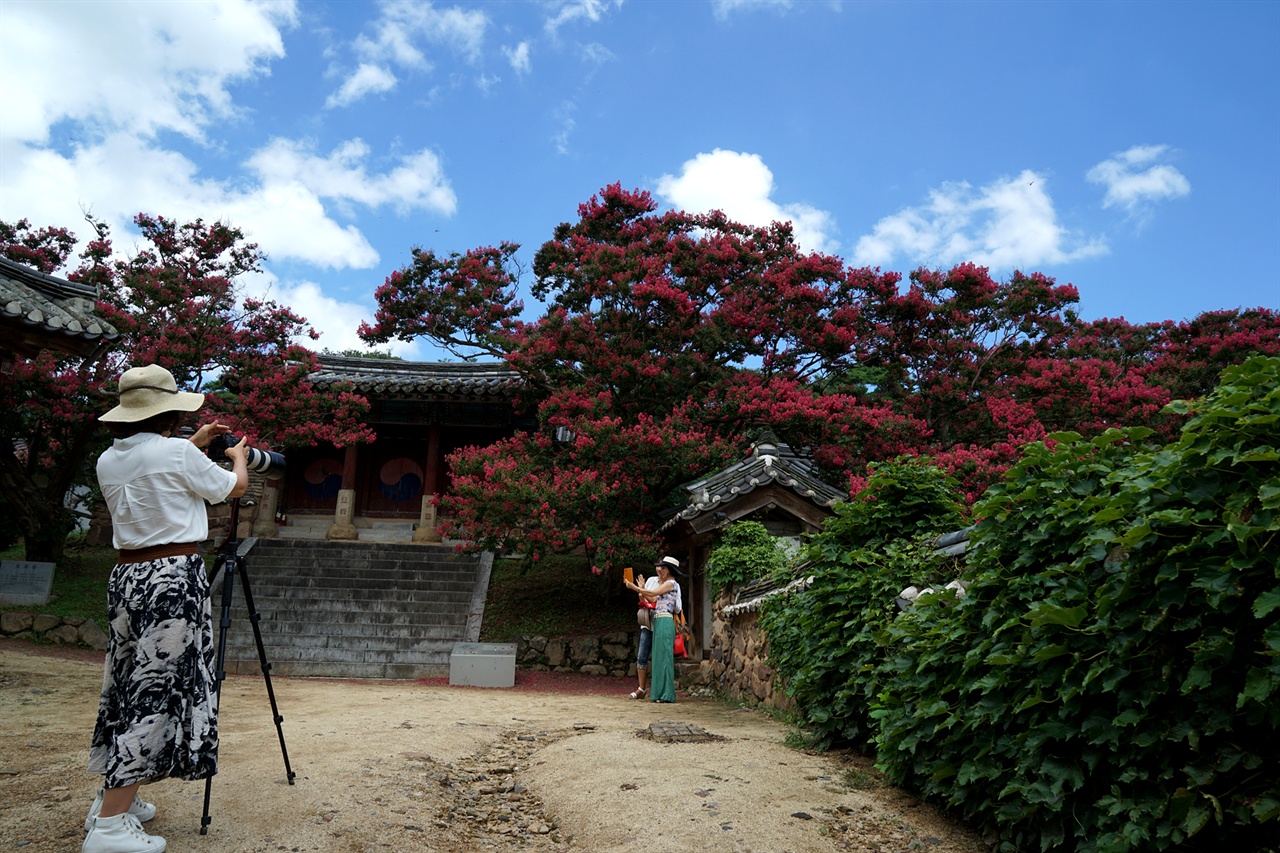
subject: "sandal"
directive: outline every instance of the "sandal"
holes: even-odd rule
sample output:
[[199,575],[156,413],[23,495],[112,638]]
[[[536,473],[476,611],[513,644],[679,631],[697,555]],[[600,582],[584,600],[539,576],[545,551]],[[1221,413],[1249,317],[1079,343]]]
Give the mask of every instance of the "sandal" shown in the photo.
[[629,694],[629,698],[636,700],[640,700],[645,698],[646,692],[646,688],[636,688],[638,689]]

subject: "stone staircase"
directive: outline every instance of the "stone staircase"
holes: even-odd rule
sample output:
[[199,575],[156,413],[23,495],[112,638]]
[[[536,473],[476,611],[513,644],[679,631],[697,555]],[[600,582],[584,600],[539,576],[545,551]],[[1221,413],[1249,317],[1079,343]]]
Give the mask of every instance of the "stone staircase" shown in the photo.
[[[458,642],[477,642],[493,555],[459,555],[450,547],[388,542],[355,542],[247,539],[241,545],[272,675],[353,678],[420,678],[448,676],[451,649]],[[239,575],[236,579],[224,667],[228,673],[259,674],[261,667]],[[220,574],[211,585],[215,632],[220,630],[223,587]]]

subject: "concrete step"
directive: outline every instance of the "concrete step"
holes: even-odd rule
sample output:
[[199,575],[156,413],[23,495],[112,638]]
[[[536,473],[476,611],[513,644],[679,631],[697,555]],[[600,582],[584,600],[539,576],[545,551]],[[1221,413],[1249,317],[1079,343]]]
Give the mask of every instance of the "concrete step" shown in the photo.
[[[360,542],[300,542],[296,540],[260,540],[246,553],[245,564],[267,656],[273,673],[312,676],[382,678],[434,677],[448,672],[449,656],[456,643],[477,641],[491,556],[459,555],[450,547]],[[238,577],[227,636],[225,664],[228,672],[260,672],[260,662]],[[212,588],[215,619],[221,619],[221,586]]]
[[[383,614],[386,618],[378,622],[364,621],[342,623],[342,632],[335,632],[333,620],[318,621],[295,619],[272,619],[261,613],[259,625],[266,645],[285,642],[323,646],[323,640],[337,636],[356,639],[375,638],[403,640],[434,640],[454,642],[465,621],[436,620],[425,622],[399,614]],[[252,645],[252,627],[246,618],[237,620],[234,616],[229,630],[228,642],[243,642]],[[321,638],[319,644],[312,638]]]
[[[298,661],[278,662],[269,660],[272,666],[271,673],[276,676],[306,678],[395,679],[418,679],[447,677],[449,673],[449,663],[415,662],[388,663],[325,661]],[[225,669],[230,674],[255,675],[261,672],[261,664],[255,659],[250,661],[227,661]],[[281,708],[282,712],[287,713],[287,709]]]
[[251,593],[261,609],[261,601],[266,597],[287,596],[291,599],[304,598],[316,601],[329,600],[353,602],[384,600],[387,589],[395,589],[399,595],[409,596],[413,600],[427,602],[433,601],[469,603],[475,583],[469,585],[454,581],[412,580],[394,584],[377,584],[364,581],[346,586],[335,584],[329,579],[317,579],[314,583],[282,581],[278,579],[260,581],[250,573]]

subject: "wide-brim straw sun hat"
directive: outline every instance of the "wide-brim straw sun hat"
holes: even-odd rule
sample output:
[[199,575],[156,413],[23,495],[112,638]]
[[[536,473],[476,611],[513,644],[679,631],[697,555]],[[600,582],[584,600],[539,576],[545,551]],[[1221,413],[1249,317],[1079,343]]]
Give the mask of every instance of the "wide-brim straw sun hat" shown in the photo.
[[178,390],[176,381],[170,372],[161,366],[153,364],[127,370],[119,379],[119,405],[99,417],[99,421],[126,423],[140,422],[167,412],[195,412],[206,402],[203,394]]

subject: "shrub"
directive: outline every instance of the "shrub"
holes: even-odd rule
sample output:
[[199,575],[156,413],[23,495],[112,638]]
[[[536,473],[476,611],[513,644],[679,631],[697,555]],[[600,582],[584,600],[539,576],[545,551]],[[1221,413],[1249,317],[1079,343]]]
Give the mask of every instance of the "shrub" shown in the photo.
[[769,533],[763,524],[753,521],[737,521],[727,527],[721,536],[720,541],[709,557],[706,569],[706,576],[715,591],[730,584],[783,576],[789,565],[789,561],[778,540]]
[[1062,433],[1027,448],[1021,461],[974,509],[983,520],[973,532],[968,595],[953,607],[931,606],[927,599],[890,626],[881,639],[897,651],[880,666],[876,716],[881,766],[892,779],[940,799],[1000,836],[1005,850],[1152,851],[1175,849],[1274,850],[1280,795],[1280,469],[1276,440],[1280,414],[1280,359],[1256,357],[1224,371],[1220,386],[1203,402],[1170,404],[1173,412],[1193,414],[1176,443],[1159,449],[1143,446],[1146,430],[1110,431],[1092,440]]
[[868,714],[871,701],[879,691],[877,668],[884,654],[877,637],[896,615],[895,595],[906,585],[918,579],[923,566],[937,565],[926,542],[941,533],[957,529],[963,522],[951,481],[940,471],[911,459],[875,465],[864,489],[836,509],[836,514],[811,541],[805,552],[813,580],[808,588],[766,601],[760,622],[768,638],[769,660],[802,710],[805,724],[820,747],[839,742],[868,743],[873,735]]

